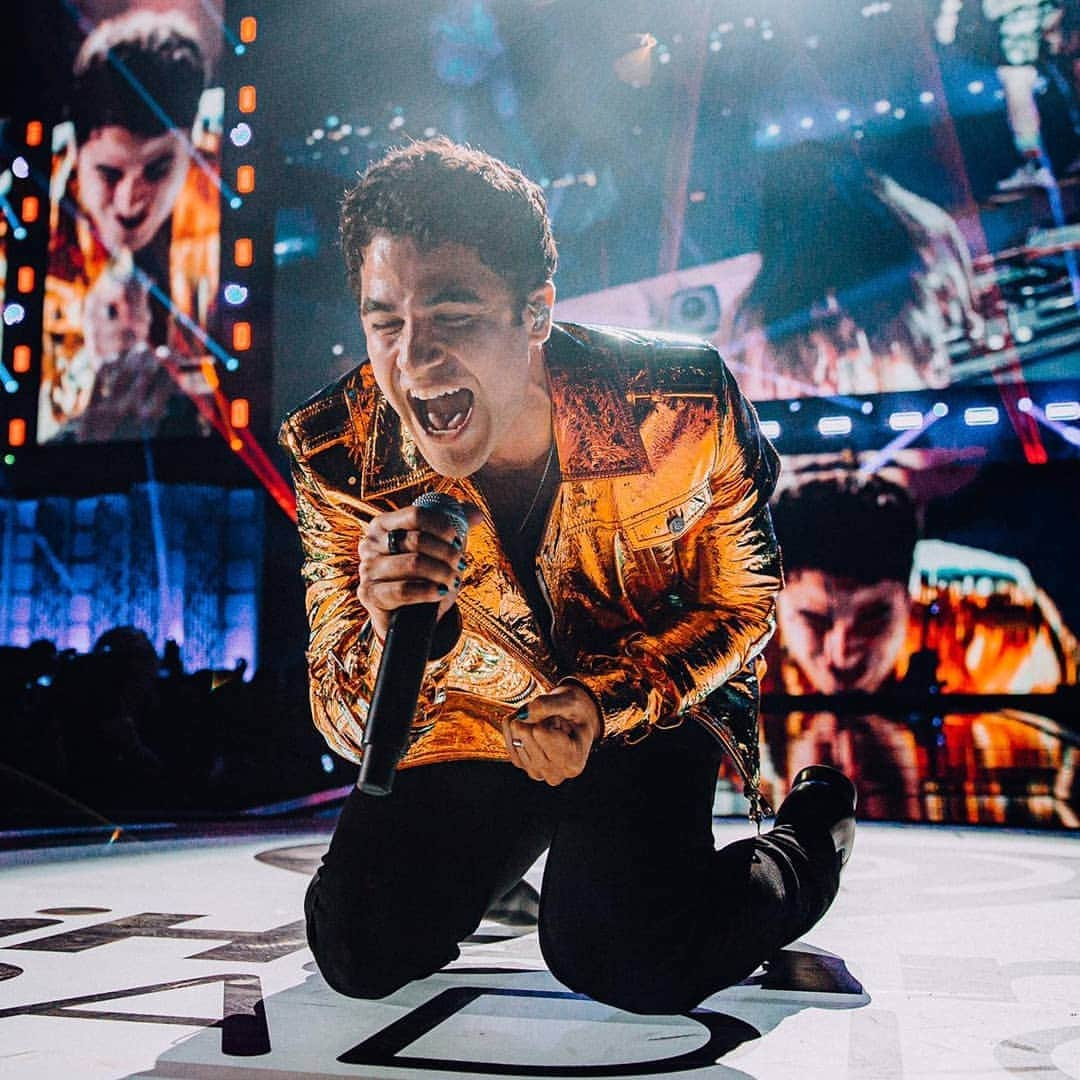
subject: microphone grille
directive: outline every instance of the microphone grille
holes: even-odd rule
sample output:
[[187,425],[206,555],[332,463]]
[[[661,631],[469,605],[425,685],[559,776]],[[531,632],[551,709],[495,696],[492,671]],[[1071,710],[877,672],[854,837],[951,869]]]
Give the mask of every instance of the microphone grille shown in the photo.
[[413,505],[422,508],[436,511],[451,519],[460,539],[464,541],[468,532],[468,520],[466,507],[454,497],[442,492],[424,492],[415,499]]

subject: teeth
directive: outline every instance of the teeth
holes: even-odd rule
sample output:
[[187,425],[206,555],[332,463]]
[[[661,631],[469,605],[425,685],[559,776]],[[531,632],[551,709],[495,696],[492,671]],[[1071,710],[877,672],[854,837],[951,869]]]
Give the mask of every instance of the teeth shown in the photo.
[[449,389],[426,395],[418,391],[410,391],[411,396],[418,401],[429,402],[438,400],[439,398],[448,397],[459,392],[465,388],[461,387],[455,387]]

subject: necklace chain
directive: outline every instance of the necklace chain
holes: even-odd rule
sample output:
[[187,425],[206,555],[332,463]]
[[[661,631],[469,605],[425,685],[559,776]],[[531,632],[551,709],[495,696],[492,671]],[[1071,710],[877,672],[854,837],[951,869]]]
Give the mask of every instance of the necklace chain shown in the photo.
[[521,535],[531,518],[549,475],[555,456],[555,442],[554,437],[551,442],[543,471],[528,508],[517,530],[517,534]]

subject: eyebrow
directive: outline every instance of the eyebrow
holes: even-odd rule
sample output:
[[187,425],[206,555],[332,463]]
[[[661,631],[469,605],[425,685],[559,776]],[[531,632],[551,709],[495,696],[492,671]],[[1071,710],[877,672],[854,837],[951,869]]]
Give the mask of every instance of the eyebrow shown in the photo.
[[[427,298],[424,306],[432,307],[444,304],[476,304],[482,302],[481,296],[473,290],[464,286],[450,285],[443,288],[437,293]],[[388,312],[394,310],[394,305],[367,297],[362,301],[360,311],[362,315],[377,311]]]

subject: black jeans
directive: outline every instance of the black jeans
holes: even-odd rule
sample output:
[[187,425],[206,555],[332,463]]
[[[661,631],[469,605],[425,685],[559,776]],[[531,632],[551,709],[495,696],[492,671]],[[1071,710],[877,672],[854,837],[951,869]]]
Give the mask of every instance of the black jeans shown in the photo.
[[635,747],[606,746],[594,753],[581,777],[555,788],[533,781],[508,763],[458,762],[411,768],[398,773],[391,796],[376,799],[353,791],[343,809],[328,852],[306,895],[308,939],[320,970],[330,985],[348,996],[378,998],[440,969],[459,955],[458,944],[474,931],[491,903],[506,892],[549,846],[541,892],[539,942],[550,971],[569,988],[630,1011],[654,1014],[684,1013],[718,990],[744,979],[764,960],[812,927],[830,906],[838,887],[838,861],[828,833],[805,835],[786,825],[715,851],[710,824],[719,747],[707,733],[690,721],[674,731],[655,733]]

